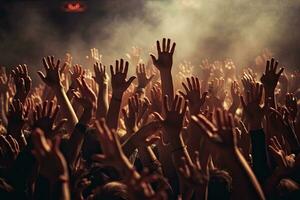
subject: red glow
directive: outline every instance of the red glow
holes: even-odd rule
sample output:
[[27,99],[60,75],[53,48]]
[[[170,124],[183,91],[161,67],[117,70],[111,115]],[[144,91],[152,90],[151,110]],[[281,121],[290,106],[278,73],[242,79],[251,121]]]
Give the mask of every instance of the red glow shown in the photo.
[[82,2],[78,1],[74,1],[72,2],[66,2],[64,3],[62,9],[64,10],[62,11],[74,13],[83,12],[86,10],[86,5]]

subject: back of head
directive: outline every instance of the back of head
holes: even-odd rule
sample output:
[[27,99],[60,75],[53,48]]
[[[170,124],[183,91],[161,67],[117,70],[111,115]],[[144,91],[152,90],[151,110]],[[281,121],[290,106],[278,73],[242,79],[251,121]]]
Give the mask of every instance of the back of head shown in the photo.
[[129,198],[127,190],[127,186],[119,182],[110,182],[106,184],[94,194],[93,200],[128,200]]

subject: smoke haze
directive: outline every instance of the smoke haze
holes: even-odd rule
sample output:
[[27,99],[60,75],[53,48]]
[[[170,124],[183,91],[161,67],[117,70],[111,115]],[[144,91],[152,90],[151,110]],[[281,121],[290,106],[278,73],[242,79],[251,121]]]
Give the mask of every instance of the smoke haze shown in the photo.
[[177,47],[174,62],[178,63],[184,60],[190,60],[197,66],[203,58],[216,59],[222,60],[229,57],[238,63],[238,67],[251,64],[256,56],[260,54],[264,48],[269,48],[284,63],[294,67],[299,64],[297,57],[299,46],[299,19],[300,1],[271,0],[267,1],[255,0],[133,0],[123,1],[119,0],[109,1],[93,1],[86,1],[88,8],[86,12],[77,14],[63,13],[60,9],[60,1],[54,1],[48,5],[47,1],[19,1],[4,4],[1,9],[2,13],[0,24],[0,49],[1,53],[0,65],[9,66],[21,63],[27,63],[34,66],[40,66],[41,57],[49,54],[63,57],[66,52],[70,52],[76,61],[83,64],[85,57],[93,47],[98,48],[103,57],[103,61],[107,66],[115,60],[125,56],[126,52],[130,52],[133,45],[142,48],[144,61],[149,60],[149,52],[153,50],[156,40],[166,36],[177,42]]

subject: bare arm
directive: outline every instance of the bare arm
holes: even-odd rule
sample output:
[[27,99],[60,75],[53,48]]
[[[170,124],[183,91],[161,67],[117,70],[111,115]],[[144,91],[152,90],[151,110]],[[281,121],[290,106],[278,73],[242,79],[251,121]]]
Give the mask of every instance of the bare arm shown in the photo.
[[54,61],[54,57],[52,56],[50,57],[44,58],[43,61],[44,67],[46,71],[46,76],[40,71],[38,71],[38,74],[45,84],[52,88],[55,93],[56,97],[57,97],[58,103],[61,107],[62,114],[63,112],[63,117],[67,118],[68,119],[67,126],[68,131],[70,134],[73,130],[78,121],[76,114],[70,102],[62,85],[60,78],[59,67],[60,69],[60,60]]
[[125,64],[123,59],[121,59],[120,62],[117,59],[115,69],[114,71],[112,64],[110,67],[111,73],[112,78],[111,79],[113,93],[112,91],[112,97],[110,102],[108,111],[107,116],[107,125],[111,128],[117,129],[118,127],[118,123],[120,108],[124,91],[126,90],[135,78],[136,77],[131,77],[127,80],[126,80],[129,64],[126,60]]

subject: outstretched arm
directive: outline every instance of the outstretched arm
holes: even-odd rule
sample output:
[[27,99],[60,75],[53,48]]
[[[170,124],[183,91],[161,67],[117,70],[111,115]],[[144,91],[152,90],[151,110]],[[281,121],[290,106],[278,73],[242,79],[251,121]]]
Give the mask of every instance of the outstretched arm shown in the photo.
[[162,42],[162,46],[161,46],[159,41],[157,41],[157,52],[158,54],[157,59],[152,53],[151,56],[154,66],[160,71],[162,90],[162,94],[163,96],[168,95],[170,102],[168,103],[170,103],[174,96],[174,90],[173,85],[172,76],[171,72],[173,63],[173,56],[175,49],[176,43],[173,43],[171,48],[171,40],[169,39],[163,38]]
[[46,85],[53,89],[57,98],[58,103],[61,107],[61,112],[63,115],[63,117],[68,119],[67,124],[67,129],[70,134],[73,130],[78,121],[76,114],[67,96],[63,86],[60,79],[60,75],[59,71],[60,67],[60,62],[59,58],[55,63],[55,60],[53,56],[48,56],[47,58],[43,58],[43,64],[46,71],[46,76],[40,71],[38,71],[38,74],[43,81]]
[[110,67],[111,72],[112,96],[109,106],[109,109],[107,115],[107,124],[110,128],[117,129],[118,127],[118,123],[120,108],[122,100],[123,94],[135,78],[134,76],[129,78],[130,79],[126,80],[129,64],[126,60],[125,64],[123,59],[121,59],[120,62],[116,60],[115,70],[114,71],[112,64]]
[[94,68],[95,76],[93,77],[95,81],[98,85],[98,93],[97,104],[96,117],[97,119],[101,118],[105,118],[107,114],[108,110],[108,77],[106,73],[106,67],[100,63],[96,63],[95,65],[94,63]]
[[234,123],[233,119],[232,114],[228,114],[227,111],[221,111],[219,108],[216,113],[216,126],[202,115],[194,116],[192,117],[193,121],[197,124],[206,138],[210,140],[212,145],[222,154],[222,158],[224,166],[229,169],[232,175],[233,181],[233,188],[232,199],[238,199],[242,196],[247,199],[265,199],[264,194],[261,187],[254,174],[247,162],[241,153],[237,146],[237,137],[236,133],[234,129]]

